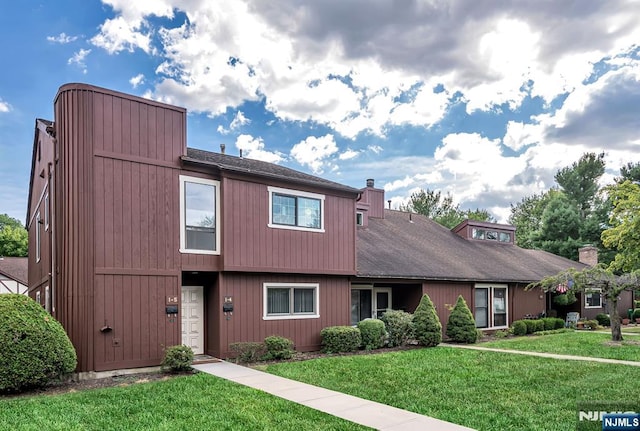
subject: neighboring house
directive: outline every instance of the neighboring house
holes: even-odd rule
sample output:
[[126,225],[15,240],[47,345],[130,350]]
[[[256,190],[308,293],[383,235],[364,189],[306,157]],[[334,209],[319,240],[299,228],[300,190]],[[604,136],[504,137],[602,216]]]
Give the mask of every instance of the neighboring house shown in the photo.
[[11,293],[24,294],[28,294],[28,258],[24,257],[0,257],[0,294]]
[[[501,327],[518,318],[545,310],[545,296],[538,292],[523,292],[522,285],[578,264],[551,254],[520,249],[513,244],[513,227],[494,225],[512,236],[509,242],[465,239],[464,225],[455,233],[419,216],[384,210],[384,194],[371,183],[363,191],[270,163],[189,148],[186,143],[186,110],[177,107],[84,84],[66,84],[59,89],[54,102],[55,121],[36,120],[27,225],[29,232],[29,295],[38,299],[64,326],[78,352],[78,371],[96,371],[159,365],[165,347],[185,343],[196,352],[221,357],[230,356],[230,343],[256,341],[275,334],[292,339],[299,351],[319,349],[322,327],[350,324],[393,307],[413,311],[423,293],[430,293],[444,322],[447,315],[446,304],[453,304],[458,293],[465,295],[481,327]],[[500,303],[507,309],[501,316]]]

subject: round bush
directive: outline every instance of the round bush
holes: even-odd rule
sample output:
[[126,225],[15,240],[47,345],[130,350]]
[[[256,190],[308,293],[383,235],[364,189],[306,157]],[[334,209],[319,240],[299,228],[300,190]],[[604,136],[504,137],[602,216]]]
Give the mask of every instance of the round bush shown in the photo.
[[415,337],[419,344],[428,347],[433,347],[438,345],[442,340],[442,327],[432,302],[427,294],[424,294],[420,302],[413,315],[413,325]]
[[556,329],[555,328],[555,318],[551,317],[546,317],[541,319],[544,323],[544,331]]
[[537,319],[532,321],[536,323],[535,324],[534,332],[544,331],[545,329],[545,322],[541,319]]
[[182,372],[191,370],[191,366],[193,362],[194,356],[193,350],[189,347],[185,345],[176,345],[170,347],[165,350],[165,356],[162,363],[162,366],[169,369],[173,372]]
[[565,323],[564,319],[560,318],[555,318],[555,322],[554,329],[560,329],[565,328]]
[[600,313],[596,315],[595,318],[600,326],[610,326],[610,317],[608,314],[604,313]]
[[43,386],[73,372],[77,363],[76,353],[72,344],[60,323],[56,320],[38,304],[27,296],[18,294],[1,294],[0,299],[0,344],[2,351],[0,355],[0,392],[12,392],[30,388]]
[[359,329],[351,326],[334,326],[321,329],[322,344],[322,351],[326,353],[332,353],[351,352],[357,350],[361,344],[361,334]]
[[366,319],[359,322],[357,326],[361,334],[361,347],[367,350],[377,349],[384,346],[387,335],[384,322],[382,320],[374,319]]
[[534,332],[535,332],[537,325],[534,320],[528,319],[524,320],[523,321],[527,328],[527,334],[531,334]]
[[452,341],[458,343],[475,343],[478,338],[478,331],[475,324],[475,320],[463,297],[460,295],[457,300],[455,305],[450,315],[449,316],[446,328],[446,335]]
[[388,336],[388,347],[402,346],[406,344],[413,336],[412,315],[404,311],[398,310],[389,310],[380,318],[384,322]]
[[634,320],[638,318],[640,318],[640,308],[635,308],[633,312],[632,317]]
[[512,323],[512,331],[513,335],[518,336],[523,336],[527,334],[527,326],[524,320],[517,320]]
[[267,353],[267,357],[271,359],[292,359],[294,352],[293,341],[288,339],[284,337],[273,335],[275,336],[269,336],[265,338],[264,343],[266,345]]

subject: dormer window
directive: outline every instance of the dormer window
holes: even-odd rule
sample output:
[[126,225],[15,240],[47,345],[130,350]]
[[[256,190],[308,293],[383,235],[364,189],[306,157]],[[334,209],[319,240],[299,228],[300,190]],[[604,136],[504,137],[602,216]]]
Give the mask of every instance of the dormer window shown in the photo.
[[503,242],[508,243],[512,242],[511,235],[510,233],[506,232],[499,232],[499,236],[498,238],[500,242]]
[[311,231],[320,232],[324,232],[324,195],[293,190],[274,187],[268,187],[269,195],[269,227],[274,228]]

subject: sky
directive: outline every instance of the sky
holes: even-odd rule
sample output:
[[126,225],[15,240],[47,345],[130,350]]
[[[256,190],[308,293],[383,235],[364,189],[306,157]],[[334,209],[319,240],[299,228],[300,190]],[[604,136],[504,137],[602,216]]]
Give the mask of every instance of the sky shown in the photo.
[[4,1],[0,24],[4,66],[0,68],[0,211],[25,222],[35,118],[53,119],[53,98],[64,83],[82,82],[182,106],[188,110],[187,146],[217,152],[224,143],[228,153],[272,162],[358,188],[372,177],[397,209],[419,188],[449,193],[463,209],[487,209],[497,221],[506,222],[511,205],[554,186],[554,173],[578,160],[586,152],[605,152],[607,170],[601,181],[610,184],[623,164],[640,161],[640,0],[509,1],[505,0],[234,0],[106,0]]

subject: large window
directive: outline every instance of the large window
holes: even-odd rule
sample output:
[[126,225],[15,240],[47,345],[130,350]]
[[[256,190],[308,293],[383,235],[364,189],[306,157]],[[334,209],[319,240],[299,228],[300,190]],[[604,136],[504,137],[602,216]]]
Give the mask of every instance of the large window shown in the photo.
[[312,283],[264,283],[264,310],[263,319],[267,320],[286,319],[319,318],[319,285]]
[[602,308],[602,297],[600,289],[593,289],[585,293],[585,308]]
[[500,328],[508,326],[508,303],[507,299],[508,293],[508,289],[506,285],[476,285],[474,296],[474,315],[477,328]]
[[213,254],[219,254],[220,248],[219,219],[219,181],[184,176],[180,176],[180,219],[181,223],[180,238],[180,251],[188,253]]
[[273,187],[269,187],[269,227],[302,230],[319,231],[324,232],[324,195],[279,188]]

